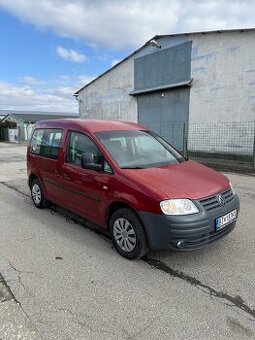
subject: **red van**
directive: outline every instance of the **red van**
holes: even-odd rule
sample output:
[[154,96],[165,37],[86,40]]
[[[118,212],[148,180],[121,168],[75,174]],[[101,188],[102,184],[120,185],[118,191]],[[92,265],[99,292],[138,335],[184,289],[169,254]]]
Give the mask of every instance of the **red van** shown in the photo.
[[183,251],[194,250],[210,244],[231,232],[235,226],[239,210],[239,200],[229,181],[224,175],[191,160],[186,159],[158,135],[137,124],[127,122],[72,119],[41,121],[35,125],[27,151],[27,161],[28,181],[33,202],[37,208],[45,208],[50,201],[58,204],[109,231],[118,252],[127,258],[134,259],[145,255],[148,250],[173,249]]

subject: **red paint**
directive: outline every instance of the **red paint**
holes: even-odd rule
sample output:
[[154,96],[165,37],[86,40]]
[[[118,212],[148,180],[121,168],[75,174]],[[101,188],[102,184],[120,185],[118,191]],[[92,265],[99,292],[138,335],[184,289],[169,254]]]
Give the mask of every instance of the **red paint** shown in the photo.
[[[42,184],[47,198],[51,201],[67,208],[95,223],[103,227],[107,227],[107,213],[111,203],[122,202],[136,211],[145,211],[161,214],[159,202],[168,198],[181,198],[200,199],[223,191],[229,188],[229,180],[221,174],[196,162],[190,161],[168,166],[143,169],[120,169],[97,139],[95,132],[117,130],[147,130],[135,123],[73,119],[58,120],[42,121],[36,124],[34,129],[39,128],[59,128],[63,130],[63,135],[60,146],[60,151],[58,159],[54,160],[39,156],[30,153],[30,144],[27,151],[27,162],[28,176],[34,175],[38,177]],[[115,173],[111,174],[84,169],[73,164],[65,163],[65,151],[68,140],[68,130],[82,132],[90,136],[95,142]]]
[[224,191],[229,187],[229,182],[227,178],[220,173],[199,163],[189,160],[189,161],[165,167],[142,169],[137,171],[131,170],[124,170],[126,175],[130,178],[131,181],[137,181],[137,184],[146,187],[151,187],[152,183],[154,189],[161,193],[161,198],[181,198],[198,199],[216,194],[217,193]]

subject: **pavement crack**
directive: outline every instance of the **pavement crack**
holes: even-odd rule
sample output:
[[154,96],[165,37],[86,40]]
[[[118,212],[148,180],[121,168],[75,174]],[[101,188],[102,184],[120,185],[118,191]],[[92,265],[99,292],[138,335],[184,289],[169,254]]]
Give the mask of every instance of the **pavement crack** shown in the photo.
[[1,303],[15,299],[14,298],[14,296],[3,276],[0,273],[0,303]]
[[227,293],[219,291],[203,283],[196,278],[186,274],[180,271],[169,267],[161,261],[155,259],[144,257],[143,260],[152,267],[164,272],[172,276],[180,279],[200,289],[203,289],[204,293],[209,293],[213,297],[218,298],[228,301],[224,304],[231,307],[235,307],[243,311],[255,319],[255,310],[250,308],[240,296],[233,296]]
[[0,181],[0,185],[1,184],[5,186],[10,189],[11,189],[22,195],[22,196],[26,198],[30,196],[27,194],[26,194],[20,190],[11,185],[6,182],[2,181]]
[[152,318],[154,319],[150,319],[145,323],[146,324],[142,326],[140,330],[139,330],[133,334],[132,334],[126,330],[125,331],[126,334],[130,340],[140,339],[140,336],[146,331],[148,333],[152,327],[153,327],[155,322],[158,318],[156,317]]
[[10,299],[14,301],[19,305],[22,311],[30,322],[30,319],[28,315],[24,309],[21,303],[15,296],[12,291],[7,282],[3,276],[4,275],[0,274],[0,278],[3,285],[4,283],[4,285],[8,291],[9,295],[10,295]]
[[[39,277],[41,280],[42,278],[42,277],[36,273],[35,273],[31,271],[25,271],[17,269],[12,263],[9,259],[7,259],[12,270],[17,273],[18,279],[18,283],[23,289],[25,293],[26,291],[27,296],[29,296],[32,300],[33,298],[34,305],[36,305],[35,297],[34,296],[27,288],[24,283],[22,279],[22,274],[24,274],[33,275]],[[15,297],[13,293],[12,293],[14,301],[18,304],[30,322],[31,322],[29,316],[24,309],[20,301]]]
[[[98,330],[93,327],[88,323],[91,321],[89,316],[87,315],[76,313],[67,308],[57,308],[53,310],[56,312],[64,312],[68,313],[71,317],[73,322],[82,327],[88,328],[89,332],[97,333],[100,332],[105,332],[101,329],[102,330]],[[108,332],[106,331],[105,331],[106,333]]]
[[21,274],[25,274],[34,275],[40,278],[41,280],[42,278],[43,277],[34,272],[30,271],[20,270],[15,267],[9,259],[8,260],[9,264],[12,269],[19,274],[18,275],[18,276],[21,281]]

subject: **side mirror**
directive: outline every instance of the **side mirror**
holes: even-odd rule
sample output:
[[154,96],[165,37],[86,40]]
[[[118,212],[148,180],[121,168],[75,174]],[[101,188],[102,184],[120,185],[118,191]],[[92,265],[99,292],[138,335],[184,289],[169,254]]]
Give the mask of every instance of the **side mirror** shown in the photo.
[[99,171],[103,169],[102,164],[95,163],[94,158],[94,154],[89,152],[85,153],[83,153],[81,157],[81,164],[82,168],[87,169],[93,170],[95,171]]

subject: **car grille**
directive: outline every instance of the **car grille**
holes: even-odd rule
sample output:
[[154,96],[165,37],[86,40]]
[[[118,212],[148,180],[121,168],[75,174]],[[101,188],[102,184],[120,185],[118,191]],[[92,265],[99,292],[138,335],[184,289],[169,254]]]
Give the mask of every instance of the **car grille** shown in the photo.
[[235,226],[235,222],[233,223],[232,223],[222,229],[218,231],[213,231],[193,238],[187,239],[185,243],[184,250],[187,249],[197,249],[203,246],[214,242],[220,238],[226,235],[232,230],[233,230]]
[[225,206],[226,205],[231,202],[234,198],[234,194],[232,189],[231,188],[221,193],[220,193],[216,195],[204,198],[199,201],[202,205],[207,211],[211,211],[218,208],[222,206],[218,200],[218,196],[221,195],[225,201],[226,202]]

